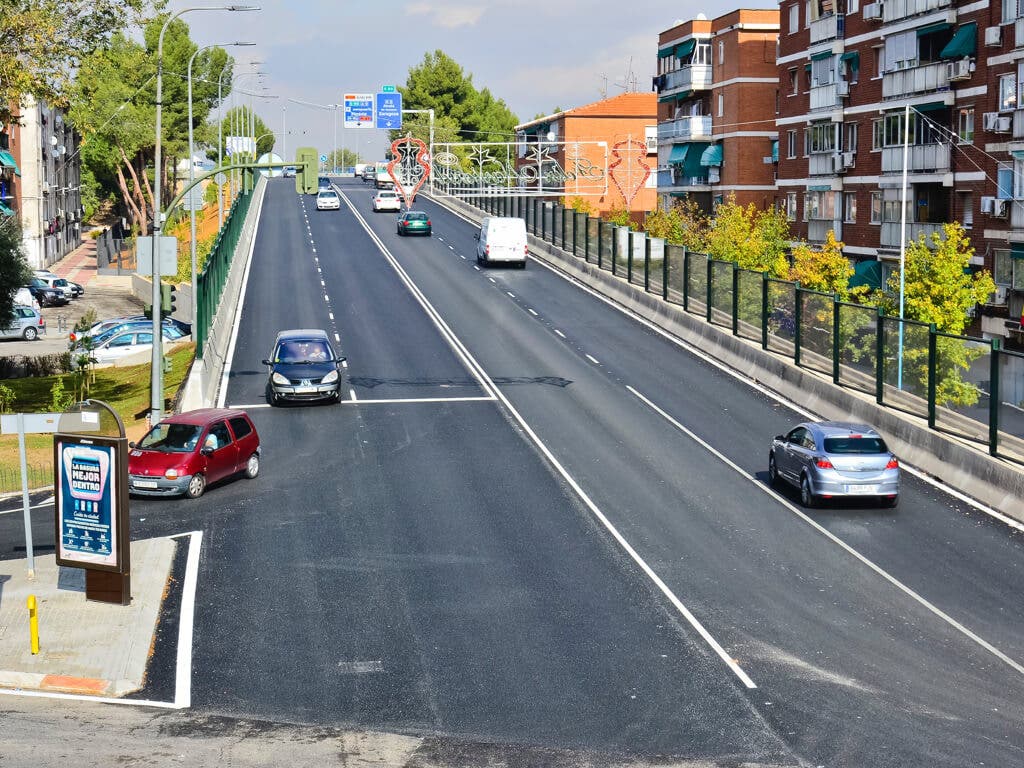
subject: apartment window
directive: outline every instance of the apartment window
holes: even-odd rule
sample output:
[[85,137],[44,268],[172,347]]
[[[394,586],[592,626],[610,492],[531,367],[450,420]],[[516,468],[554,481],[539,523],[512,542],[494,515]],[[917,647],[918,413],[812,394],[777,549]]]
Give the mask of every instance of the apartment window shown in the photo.
[[698,43],[693,54],[692,64],[697,65],[711,65],[711,46],[710,42],[705,41]]
[[916,30],[911,30],[890,35],[885,39],[884,52],[884,59],[889,69],[894,70],[910,68],[917,66],[919,59],[918,53],[919,49],[919,42]]
[[719,65],[723,65],[725,61],[725,46],[724,41],[719,41],[718,46],[718,61]]
[[844,216],[844,222],[849,223],[856,223],[856,194],[852,192],[846,192],[843,194]]
[[859,8],[859,0],[847,0],[846,7],[846,15],[850,15],[858,12]]
[[718,108],[717,110],[717,114],[720,118],[724,116],[724,94],[718,94],[717,101]]
[[997,191],[996,198],[1002,200],[1009,200],[1013,198],[1014,174],[1012,166],[1001,165],[997,170]]
[[858,125],[857,123],[845,123],[845,132],[843,150],[857,152]]
[[1016,74],[1009,74],[1000,76],[999,81],[999,111],[1009,111],[1016,108],[1017,100]]
[[1017,0],[1003,0],[1002,5],[1002,22],[1014,22],[1018,15],[1018,4]]
[[830,191],[808,191],[805,197],[805,220],[830,220],[834,218],[837,193]]
[[872,120],[872,151],[880,151],[884,145],[884,131],[883,120],[881,118]]
[[836,138],[836,124],[831,122],[812,124],[808,130],[810,137],[810,153],[829,153],[837,151]]
[[799,3],[794,3],[789,9],[789,33],[793,34],[799,31]]
[[876,191],[871,193],[871,199],[870,222],[873,224],[880,224],[882,220],[882,192]]
[[798,72],[796,68],[789,69],[790,85],[790,95],[797,95],[799,87],[799,81]]
[[827,58],[811,62],[811,87],[834,84],[835,80],[835,73],[836,57],[832,56]]
[[804,26],[808,28],[812,19],[812,8],[813,4],[812,0],[806,0],[805,5],[805,22]]
[[788,192],[786,196],[786,215],[788,221],[796,221],[797,207],[797,192]]
[[810,141],[810,129],[804,129],[803,136],[803,157],[809,157]]
[[860,68],[859,58],[851,59],[848,63],[848,74],[847,78],[849,82],[854,84],[859,81],[859,66]]
[[790,159],[795,159],[797,155],[797,130],[789,130],[787,133],[787,157]]
[[885,50],[883,46],[877,46],[872,48],[874,55],[874,63],[875,77],[880,78],[883,76],[885,68]]
[[973,224],[973,194],[970,192],[957,192],[958,202],[958,206],[960,213],[960,222],[966,228],[970,228]]
[[994,261],[993,280],[998,285],[1004,285],[1008,286],[1012,284],[1013,274],[1013,265],[1010,250],[994,250]]
[[974,108],[963,108],[959,110],[958,119],[958,131],[959,143],[964,144],[972,144],[974,139]]

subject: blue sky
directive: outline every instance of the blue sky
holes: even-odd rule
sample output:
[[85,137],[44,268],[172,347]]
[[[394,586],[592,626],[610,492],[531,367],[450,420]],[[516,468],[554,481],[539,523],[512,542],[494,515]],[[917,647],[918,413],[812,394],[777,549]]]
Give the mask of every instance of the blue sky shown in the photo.
[[[227,49],[239,63],[237,73],[250,69],[246,62],[259,61],[268,93],[276,96],[257,105],[257,113],[275,132],[287,128],[288,155],[300,144],[326,151],[334,145],[334,112],[297,103],[340,104],[345,92],[375,92],[384,84],[404,84],[409,68],[421,62],[425,53],[440,48],[470,73],[477,88],[487,87],[524,122],[558,107],[569,108],[621,93],[628,74],[635,78],[639,91],[649,90],[656,63],[657,33],[702,11],[711,17],[738,7],[733,4],[710,5],[694,0],[635,0],[629,4],[604,0],[447,0],[245,0],[262,8],[260,12],[234,13],[219,11],[191,12],[181,18],[190,25],[193,40],[202,45],[242,40],[256,42],[253,47]],[[357,149],[368,159],[382,155],[386,143],[384,132],[373,129],[344,129],[338,114],[337,145]],[[172,11],[196,5],[194,0],[171,0]],[[756,0],[743,7],[777,7],[776,1]],[[283,148],[280,134],[274,150]]]

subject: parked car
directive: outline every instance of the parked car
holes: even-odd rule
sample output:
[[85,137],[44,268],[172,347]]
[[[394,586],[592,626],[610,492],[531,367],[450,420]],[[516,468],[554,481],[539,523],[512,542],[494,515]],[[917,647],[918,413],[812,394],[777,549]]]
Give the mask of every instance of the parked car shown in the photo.
[[41,280],[54,290],[59,291],[68,302],[74,298],[74,290],[66,279],[51,274],[47,275],[42,275],[36,274],[36,279]]
[[[150,340],[152,336],[151,331],[152,322],[143,318],[142,320],[129,320],[120,322],[102,329],[99,333],[93,335],[83,334],[79,336],[69,333],[69,340],[74,342],[75,348],[83,347],[85,338],[91,338],[94,348],[98,349],[116,334],[130,331],[143,332],[150,332]],[[187,334],[183,333],[177,325],[165,321],[162,325],[162,335],[164,340],[173,341],[183,338]]]
[[372,207],[375,212],[387,210],[398,212],[401,208],[401,202],[397,192],[390,190],[381,190],[376,193],[373,199]]
[[309,401],[329,399],[341,401],[341,365],[346,359],[336,355],[325,330],[319,329],[295,329],[278,332],[270,358],[263,360],[263,364],[269,367],[267,390],[271,406],[286,401]]
[[821,500],[846,497],[875,498],[888,507],[897,507],[900,488],[900,471],[898,459],[888,448],[883,438],[871,427],[865,424],[824,421],[802,423],[784,435],[778,435],[773,439],[768,458],[769,481],[774,485],[782,480],[800,489],[801,503],[808,507],[815,507]]
[[84,294],[84,287],[80,284],[74,281],[63,278],[48,270],[34,270],[35,276],[47,281],[51,279],[58,281],[57,286],[63,290],[65,285],[70,288],[71,293],[70,298],[74,299],[79,298]]
[[241,473],[250,480],[259,474],[261,449],[258,433],[248,414],[241,410],[208,408],[169,416],[155,426],[137,443],[131,443],[128,462],[129,492],[138,495],[163,496],[183,495],[194,499],[202,495],[208,485]]
[[13,303],[31,307],[37,310],[40,309],[40,305],[28,287],[21,287],[16,290],[13,297]]
[[13,316],[9,324],[5,327],[0,327],[0,338],[7,339],[21,338],[31,342],[41,335],[45,335],[45,320],[42,316],[40,311],[30,306],[16,304],[13,308]]
[[[83,335],[90,335],[94,336],[102,332],[120,324],[132,322],[143,323],[151,323],[151,319],[145,315],[133,315],[129,316],[122,316],[103,320],[96,323]],[[162,319],[163,324],[175,326],[183,335],[191,335],[191,324],[173,317],[164,316]]]
[[397,220],[396,229],[398,236],[417,234],[423,234],[430,236],[432,231],[431,222],[428,215],[422,211],[407,211],[400,214]]
[[64,292],[51,286],[41,278],[32,277],[27,287],[35,300],[43,307],[61,306],[69,303],[69,298],[65,296]]
[[99,364],[111,363],[135,353],[151,350],[153,335],[151,329],[129,328],[112,333],[108,338],[97,342],[91,351],[91,357]]
[[320,191],[317,196],[316,205],[317,210],[340,210],[340,199],[337,193],[332,190],[327,191]]

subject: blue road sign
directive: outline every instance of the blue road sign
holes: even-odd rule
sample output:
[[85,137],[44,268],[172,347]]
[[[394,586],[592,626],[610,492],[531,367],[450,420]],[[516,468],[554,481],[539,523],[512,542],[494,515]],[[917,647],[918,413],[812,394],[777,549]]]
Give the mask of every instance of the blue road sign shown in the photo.
[[376,93],[376,127],[380,129],[400,129],[402,125],[402,98],[401,93],[388,93]]
[[319,159],[321,163],[325,163],[329,160],[326,154],[321,154]]
[[344,94],[344,127],[349,128],[374,127],[374,103],[373,94],[366,93]]

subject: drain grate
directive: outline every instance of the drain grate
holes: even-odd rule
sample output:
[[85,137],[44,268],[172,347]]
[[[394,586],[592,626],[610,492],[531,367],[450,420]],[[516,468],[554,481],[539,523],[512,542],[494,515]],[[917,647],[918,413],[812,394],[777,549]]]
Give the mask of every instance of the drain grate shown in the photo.
[[373,661],[342,661],[338,662],[338,671],[344,674],[362,674],[383,672],[383,663],[378,659]]

